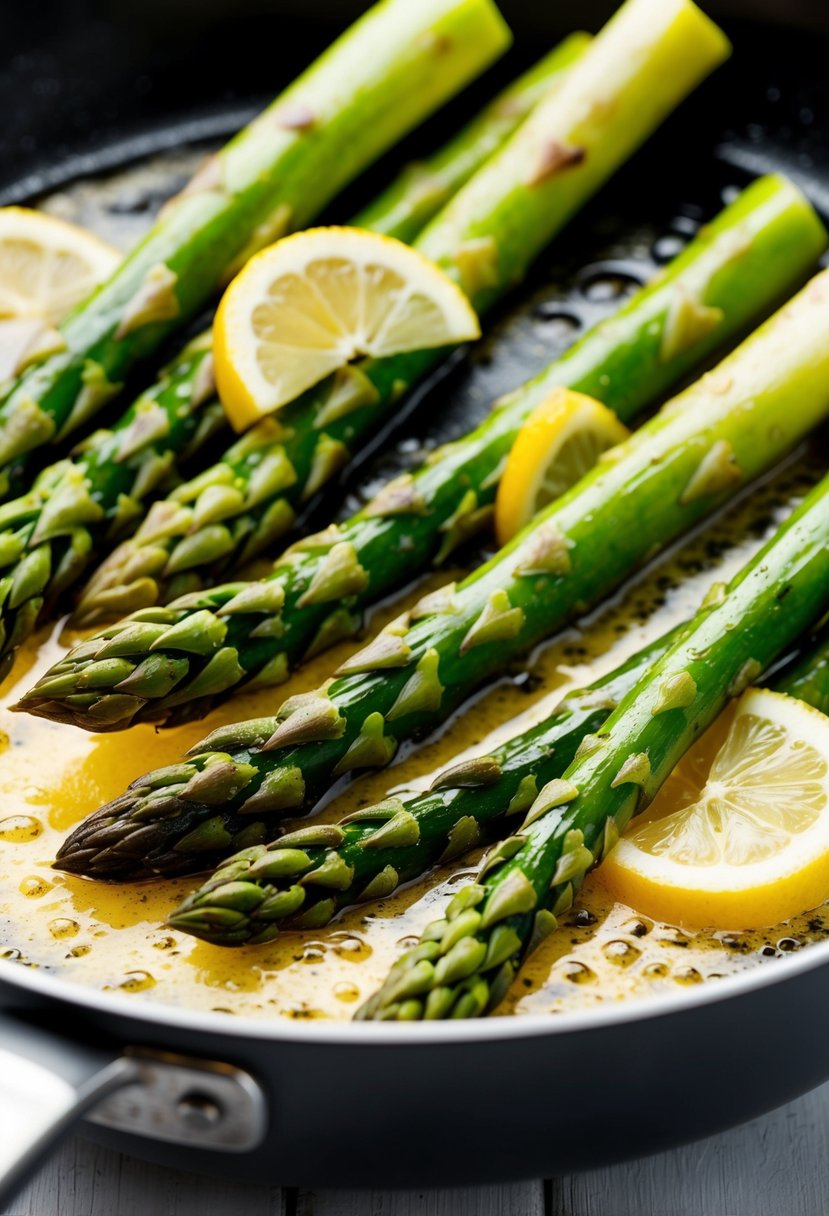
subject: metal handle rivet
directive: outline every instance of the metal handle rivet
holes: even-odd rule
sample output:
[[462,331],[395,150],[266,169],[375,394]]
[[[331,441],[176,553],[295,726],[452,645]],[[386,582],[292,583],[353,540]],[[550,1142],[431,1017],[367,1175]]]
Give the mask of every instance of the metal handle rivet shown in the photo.
[[180,1121],[191,1130],[200,1131],[213,1127],[220,1122],[223,1117],[223,1111],[219,1104],[211,1097],[205,1094],[193,1092],[184,1095],[177,1104],[177,1113]]

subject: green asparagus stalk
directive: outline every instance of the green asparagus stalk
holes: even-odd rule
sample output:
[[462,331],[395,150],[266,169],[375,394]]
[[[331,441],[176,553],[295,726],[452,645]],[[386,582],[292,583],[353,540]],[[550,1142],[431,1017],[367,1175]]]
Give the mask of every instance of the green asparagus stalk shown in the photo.
[[590,42],[590,35],[578,32],[568,37],[506,89],[442,148],[427,159],[410,165],[370,204],[352,220],[354,226],[365,228],[411,243],[460,189],[506,141],[537,104],[561,81],[563,73],[582,56]]
[[[215,392],[212,367],[212,333],[208,330],[188,345],[161,378],[109,430],[98,430],[73,457],[46,468],[28,493],[0,508],[0,597],[0,679],[12,665],[15,650],[38,621],[55,613],[68,589],[76,583],[91,562],[136,528],[149,498],[157,499],[176,486],[178,469],[228,425]],[[503,140],[538,99],[584,51],[588,35],[572,35],[509,88],[430,162],[436,179],[444,183],[441,198],[448,197]],[[407,235],[428,206],[429,199],[412,194],[408,210],[397,183],[355,222],[365,227],[375,223],[389,235]],[[307,410],[287,410],[283,415],[286,432],[285,455],[289,461],[295,451],[296,437],[313,430],[315,416]],[[260,469],[257,485],[264,487]]]
[[487,754],[461,762],[440,774],[428,792],[396,795],[346,817],[335,824],[316,824],[288,833],[269,845],[255,845],[230,858],[171,914],[170,926],[216,945],[234,946],[272,941],[283,927],[321,927],[345,906],[382,896],[383,892],[420,876],[440,861],[449,861],[508,829],[511,816],[525,813],[543,785],[560,776],[572,760],[583,738],[599,730],[612,710],[669,645],[674,633],[659,639],[588,688],[569,694],[547,719]]
[[790,695],[811,705],[824,713],[829,713],[829,629],[824,628],[810,647],[806,648],[775,677],[774,686],[776,690]]
[[[273,940],[283,928],[323,927],[344,907],[382,897],[386,890],[423,876],[434,865],[455,860],[471,849],[505,835],[516,815],[525,815],[543,787],[563,776],[586,736],[599,734],[610,713],[679,637],[686,625],[679,625],[585,689],[569,693],[549,717],[486,754],[456,764],[441,772],[427,792],[398,793],[331,824],[315,824],[284,835],[270,844],[254,846],[231,857],[177,907],[168,920],[173,928],[214,944],[224,946],[257,945]],[[773,680],[773,687],[825,711],[829,708],[829,639],[825,633]]]
[[315,692],[288,699],[274,716],[217,729],[181,763],[137,779],[122,796],[85,819],[62,846],[56,865],[72,872],[121,879],[199,869],[268,837],[267,819],[312,805],[341,774],[389,763],[400,741],[439,725],[474,690],[620,584],[628,574],[774,464],[829,413],[829,271],[824,271],[715,369],[676,398],[487,563],[458,585],[432,594],[344,664],[334,679]]
[[104,284],[64,322],[56,335],[55,352],[25,371],[0,402],[0,467],[32,449],[59,442],[93,416],[120,388],[127,373],[205,305],[239,263],[289,229],[300,227],[368,164],[491,63],[509,44],[509,32],[491,0],[381,0],[248,126],[206,164],[180,196],[166,207],[147,237]]
[[475,1017],[490,1011],[501,999],[527,953],[556,927],[556,916],[569,907],[587,872],[606,856],[633,815],[649,804],[678,761],[729,700],[751,683],[829,607],[829,477],[815,489],[774,537],[719,595],[711,596],[682,635],[628,692],[597,734],[588,735],[563,775],[541,789],[518,832],[492,848],[477,882],[457,892],[444,918],[428,925],[417,945],[396,962],[382,988],[357,1014],[365,1020],[409,1020]]
[[113,428],[95,431],[72,457],[49,466],[36,479],[29,493],[0,506],[0,680],[13,665],[16,650],[43,616],[51,612],[95,557],[96,547],[111,543],[133,528],[146,500],[175,483],[177,466],[183,465],[224,428],[223,407],[213,397],[212,356],[208,345],[198,339],[186,347],[153,388],[141,395]]
[[[474,175],[414,243],[419,250],[456,278],[482,314],[522,278],[535,255],[705,74],[724,58],[728,48],[723,36],[689,0],[628,0],[563,79],[495,155]],[[213,584],[230,566],[241,566],[273,544],[279,526],[286,532],[297,509],[342,468],[403,393],[446,357],[446,348],[355,363],[300,398],[300,408],[315,411],[315,427],[299,459],[286,463],[281,434],[271,418],[248,434],[264,438],[253,464],[247,449],[231,451],[212,469],[182,488],[150,513],[144,526],[103,564],[82,596],[74,620],[85,627]],[[258,497],[251,491],[259,462],[266,458],[294,474],[292,481]]]
[[[743,328],[749,315],[772,306],[815,259],[826,238],[811,207],[785,178],[767,177],[752,184],[702,232],[653,284],[641,290],[612,318],[598,326],[536,378],[504,400],[499,409],[465,439],[434,455],[428,465],[379,493],[391,507],[385,514],[374,504],[345,523],[289,552],[267,579],[254,584],[231,583],[152,611],[154,655],[179,663],[163,667],[163,678],[137,692],[133,675],[146,660],[147,625],[141,611],[74,648],[22,699],[19,708],[95,730],[121,728],[141,719],[168,724],[206,712],[212,704],[254,681],[276,683],[309,654],[359,626],[361,611],[401,585],[489,517],[502,462],[524,420],[552,386],[562,384],[599,397],[627,421],[702,358]],[[325,576],[326,565],[344,552],[347,545],[369,578],[345,597],[335,584],[331,597],[308,598],[308,590]],[[242,677],[215,694],[191,697],[186,690],[222,649],[234,651]],[[174,639],[191,625],[201,639],[198,654],[165,649],[164,632],[175,628]],[[99,666],[115,646],[121,664],[108,679]],[[704,317],[683,330],[682,317]],[[130,680],[130,701],[117,685]]]
[[[612,711],[686,629],[685,623],[663,635],[585,689],[569,693],[547,718],[484,755],[455,764],[438,775],[427,792],[398,793],[331,824],[316,824],[285,834],[269,845],[256,845],[228,859],[172,913],[168,921],[173,928],[214,944],[224,946],[257,945],[273,940],[282,928],[322,927],[346,906],[380,897],[392,884],[407,883],[424,875],[434,865],[455,860],[466,852],[507,832],[513,816],[525,815],[543,787],[564,775],[586,736],[598,734]],[[829,707],[829,635],[825,630],[773,679],[774,688],[826,712]]]

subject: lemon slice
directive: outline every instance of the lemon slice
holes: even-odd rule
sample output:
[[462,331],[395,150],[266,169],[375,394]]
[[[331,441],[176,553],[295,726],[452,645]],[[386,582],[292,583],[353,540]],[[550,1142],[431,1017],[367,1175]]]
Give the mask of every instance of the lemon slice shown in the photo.
[[633,822],[602,868],[602,876],[615,895],[645,913],[672,923],[737,930],[771,926],[823,903],[829,894],[829,717],[788,695],[758,689],[745,692],[735,707],[698,742],[673,773],[647,811]]
[[380,358],[400,353],[461,343],[480,336],[478,318],[461,289],[429,259],[393,238],[346,227],[309,229],[282,239],[253,258],[230,285],[221,302],[214,325],[214,346],[218,391],[232,425],[240,430],[295,399],[299,394],[362,354]]
[[34,210],[17,207],[0,208],[0,383],[16,374],[28,358],[48,351],[48,344],[57,342],[57,336],[51,332],[67,313],[113,272],[121,257],[119,252],[84,229]]
[[498,543],[502,546],[527,525],[540,510],[565,492],[593,467],[601,453],[624,440],[630,433],[612,411],[595,399],[567,388],[555,388],[532,412],[522,427],[512,447],[500,481],[496,502],[495,526]]

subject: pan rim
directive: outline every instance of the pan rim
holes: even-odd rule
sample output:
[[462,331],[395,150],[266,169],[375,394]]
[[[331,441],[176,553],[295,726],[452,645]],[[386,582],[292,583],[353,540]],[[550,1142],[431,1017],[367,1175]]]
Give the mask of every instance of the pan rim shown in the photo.
[[82,1011],[111,1012],[113,1018],[236,1040],[324,1046],[369,1045],[404,1047],[451,1045],[585,1033],[687,1012],[737,998],[783,983],[829,964],[829,940],[810,944],[797,954],[777,960],[777,965],[767,965],[679,992],[620,1001],[594,1010],[579,1010],[557,1014],[530,1014],[446,1022],[315,1022],[236,1016],[133,998],[115,993],[105,993],[63,977],[24,968],[7,961],[11,974],[0,976],[0,991],[4,985],[56,1000]]

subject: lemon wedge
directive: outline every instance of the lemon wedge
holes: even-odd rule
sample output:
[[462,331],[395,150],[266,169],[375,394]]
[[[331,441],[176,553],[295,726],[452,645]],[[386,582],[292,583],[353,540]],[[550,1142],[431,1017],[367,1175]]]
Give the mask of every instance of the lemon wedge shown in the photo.
[[121,257],[119,252],[86,230],[38,211],[20,207],[0,208],[0,383],[18,373],[29,359],[61,346],[54,329],[67,313],[113,272]]
[[519,432],[509,454],[500,482],[496,500],[495,529],[499,545],[503,545],[527,525],[540,510],[565,492],[593,467],[602,453],[627,438],[630,433],[614,413],[596,399],[570,389],[557,387],[531,413]]
[[699,741],[678,766],[649,808],[634,821],[602,867],[602,877],[614,895],[645,913],[672,923],[735,930],[772,926],[823,903],[829,895],[829,718],[810,706],[784,694],[761,689],[748,691]]
[[214,324],[214,348],[218,391],[232,425],[239,430],[290,402],[307,389],[359,356],[381,358],[409,351],[455,345],[480,336],[478,318],[464,293],[436,264],[394,238],[354,228],[330,227],[307,230],[284,238],[255,256],[232,282],[221,301]]

